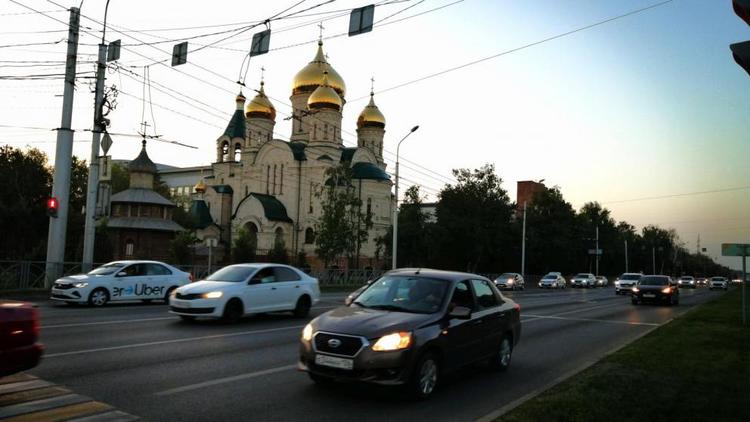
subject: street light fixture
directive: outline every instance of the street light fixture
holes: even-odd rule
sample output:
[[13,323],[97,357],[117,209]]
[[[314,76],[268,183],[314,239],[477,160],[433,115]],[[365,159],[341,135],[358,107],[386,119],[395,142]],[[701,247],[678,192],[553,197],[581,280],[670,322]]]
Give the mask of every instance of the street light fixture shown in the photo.
[[395,204],[393,214],[392,259],[392,269],[397,268],[397,246],[398,224],[398,199],[399,177],[399,152],[401,143],[410,135],[419,129],[419,125],[415,125],[398,143],[397,148],[395,174]]

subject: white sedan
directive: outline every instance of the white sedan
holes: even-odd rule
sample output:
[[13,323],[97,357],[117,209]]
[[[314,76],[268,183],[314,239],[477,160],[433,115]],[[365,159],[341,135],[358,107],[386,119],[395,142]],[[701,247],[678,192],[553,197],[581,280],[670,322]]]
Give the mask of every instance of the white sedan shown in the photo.
[[203,317],[220,318],[229,322],[236,322],[243,316],[249,314],[282,311],[292,311],[296,317],[307,317],[312,305],[318,301],[320,296],[318,280],[307,275],[294,267],[278,264],[235,264],[220,269],[205,279],[177,289],[170,298],[170,312],[179,315],[183,320],[190,321],[199,316]]
[[51,291],[51,299],[69,303],[86,303],[92,306],[102,306],[111,301],[125,301],[140,300],[144,301],[159,300],[168,301],[170,294],[178,287],[188,284],[192,279],[191,275],[172,266],[158,261],[114,261],[101,266],[85,274],[75,275],[63,277],[55,281]]

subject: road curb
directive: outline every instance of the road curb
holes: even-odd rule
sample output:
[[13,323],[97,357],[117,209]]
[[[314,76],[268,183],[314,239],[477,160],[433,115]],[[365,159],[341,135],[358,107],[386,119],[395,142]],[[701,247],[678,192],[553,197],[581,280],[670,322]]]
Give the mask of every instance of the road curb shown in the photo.
[[[546,384],[501,407],[494,411],[475,420],[477,422],[491,422],[507,413],[529,400],[554,387],[573,376],[576,375],[604,359],[645,336],[657,329],[667,325],[675,320],[671,318],[660,325],[649,328],[645,331],[639,334],[631,340],[623,344],[616,346],[609,350],[597,360],[584,362],[583,364],[569,371]],[[700,306],[715,299],[693,306],[677,317],[683,317]]]

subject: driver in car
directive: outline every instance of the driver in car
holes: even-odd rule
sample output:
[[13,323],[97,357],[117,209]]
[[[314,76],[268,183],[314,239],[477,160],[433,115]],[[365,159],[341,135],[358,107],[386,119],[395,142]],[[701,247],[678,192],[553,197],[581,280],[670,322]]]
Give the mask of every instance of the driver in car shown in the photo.
[[433,311],[438,309],[442,301],[442,297],[439,286],[437,286],[431,283],[423,282],[418,282],[409,292],[409,302],[419,309],[421,309]]

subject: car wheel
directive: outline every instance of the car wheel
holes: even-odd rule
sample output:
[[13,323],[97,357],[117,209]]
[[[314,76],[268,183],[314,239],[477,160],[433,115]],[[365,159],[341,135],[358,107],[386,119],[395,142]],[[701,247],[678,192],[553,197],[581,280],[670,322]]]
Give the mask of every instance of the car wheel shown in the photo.
[[440,372],[438,361],[433,354],[428,352],[422,356],[417,362],[409,384],[410,392],[413,398],[421,400],[427,398],[432,395],[436,388],[439,380]]
[[512,342],[510,336],[506,335],[502,339],[497,352],[495,356],[492,357],[490,361],[490,365],[493,369],[498,371],[503,372],[507,371],[510,365],[512,356],[512,348],[513,350]]
[[222,320],[227,323],[235,323],[239,321],[243,314],[242,303],[235,299],[229,301],[225,306],[224,311],[222,315]]
[[323,386],[331,385],[333,383],[333,379],[328,377],[319,375],[311,372],[307,372],[309,377],[315,384]]
[[105,305],[109,300],[109,294],[106,289],[102,288],[97,288],[90,293],[88,300],[88,304],[91,306],[100,307]]
[[187,322],[191,322],[195,321],[196,317],[195,316],[185,315],[179,315],[182,321]]
[[304,295],[299,298],[293,311],[294,316],[298,318],[303,318],[308,316],[311,306],[311,301],[308,295]]
[[169,304],[169,299],[172,293],[176,288],[177,287],[173,286],[169,288],[166,293],[163,300],[164,300],[165,304]]

